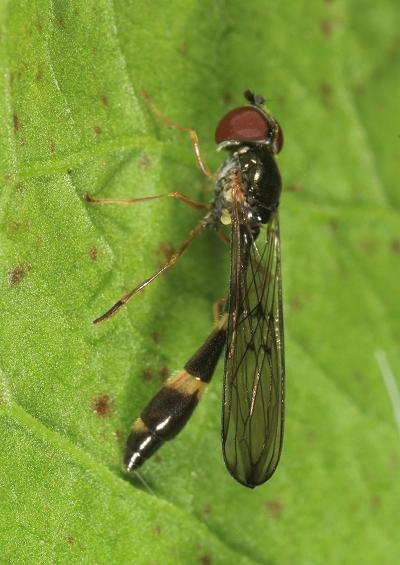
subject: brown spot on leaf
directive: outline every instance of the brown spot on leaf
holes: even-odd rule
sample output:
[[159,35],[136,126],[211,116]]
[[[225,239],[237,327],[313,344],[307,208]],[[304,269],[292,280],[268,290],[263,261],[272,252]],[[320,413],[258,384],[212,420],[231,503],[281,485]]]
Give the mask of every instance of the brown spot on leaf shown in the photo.
[[265,507],[266,509],[273,518],[280,518],[283,512],[283,507],[282,503],[278,500],[274,499],[276,500],[270,500],[265,502]]
[[30,224],[28,220],[23,220],[21,221],[12,221],[8,224],[6,232],[8,238],[12,239],[16,237],[20,234],[24,234],[28,233],[30,228]]
[[145,171],[149,170],[151,166],[151,162],[150,158],[146,155],[143,155],[140,157],[139,164],[140,169]]
[[292,310],[299,311],[303,309],[303,303],[302,299],[299,296],[295,296],[292,300],[291,303]]
[[281,94],[276,97],[276,100],[277,104],[284,106],[286,104],[287,100],[286,96],[285,96]]
[[9,82],[10,80],[10,86],[12,87],[16,81],[17,82],[21,77],[21,73],[22,74],[20,70],[18,70],[10,73]]
[[56,148],[55,142],[53,141],[51,141],[49,145],[49,149],[51,153],[54,153]]
[[39,64],[37,69],[36,76],[36,81],[38,82],[42,81],[44,73],[44,66],[43,64]]
[[309,293],[304,292],[306,293],[299,293],[294,296],[290,303],[292,309],[297,312],[303,310],[305,304],[310,298],[310,297]]
[[159,380],[163,383],[166,381],[170,374],[170,370],[169,369],[166,365],[162,365],[159,370]]
[[331,37],[333,24],[331,20],[322,20],[320,24],[320,27],[323,34],[327,37]]
[[19,129],[20,127],[20,121],[18,116],[16,112],[14,112],[13,115],[13,120],[14,130],[16,133]]
[[207,503],[205,504],[204,505],[202,510],[204,514],[211,514],[212,510],[211,504]]
[[160,535],[162,530],[160,525],[158,524],[154,526],[154,532],[157,534],[155,535]]
[[161,242],[159,246],[159,251],[163,256],[165,261],[168,261],[172,256],[175,252],[175,248],[174,247],[171,243],[167,242]]
[[226,105],[227,105],[231,104],[232,100],[232,96],[230,92],[229,91],[225,91],[223,96],[223,100]]
[[339,27],[342,23],[342,19],[339,17],[335,17],[337,18],[331,18],[322,20],[320,23],[320,27],[321,31],[325,37],[330,38],[335,30],[335,28]]
[[145,369],[142,371],[142,375],[143,379],[148,381],[152,379],[152,373],[150,369]]
[[320,94],[322,103],[327,107],[330,107],[332,104],[332,100],[333,88],[331,84],[327,82],[322,82],[320,85]]
[[159,343],[160,339],[160,333],[157,331],[155,331],[151,333],[151,336],[153,340],[155,343]]
[[108,394],[105,394],[94,397],[92,401],[92,411],[100,417],[108,417],[111,415],[111,411],[113,402],[111,398]]
[[73,537],[71,537],[73,536],[69,534],[66,536],[66,540],[67,544],[72,545],[73,545],[75,541]]
[[199,559],[199,563],[200,561],[201,565],[211,565],[212,561],[210,556],[206,554],[203,554]]
[[98,252],[97,253],[97,248],[93,246],[88,251],[89,256],[94,262],[97,258]]
[[102,130],[99,126],[95,126],[94,129],[94,130],[96,134],[96,135],[100,135],[102,134]]
[[64,17],[60,16],[59,18],[58,16],[57,22],[60,28],[65,28],[65,22]]
[[400,239],[396,238],[392,240],[391,245],[391,249],[393,253],[398,254],[400,253]]
[[20,222],[16,221],[11,221],[8,227],[7,231],[9,236],[12,236],[20,232],[25,233],[29,231],[29,222],[25,220]]
[[21,226],[21,222],[12,221],[9,225],[9,232],[10,234],[14,234],[18,232],[19,231]]
[[189,47],[187,43],[185,42],[183,42],[180,46],[178,50],[181,55],[186,56],[188,55],[189,51]]
[[100,98],[101,101],[103,105],[107,107],[109,106],[109,102],[107,96],[103,95]]
[[332,232],[335,234],[339,231],[339,225],[336,219],[331,219],[328,224]]
[[356,370],[356,371],[353,372],[352,376],[355,381],[360,381],[364,380],[365,376],[361,371]]
[[371,505],[373,508],[377,508],[381,506],[382,504],[382,500],[380,495],[379,494],[375,494],[371,496]]
[[300,192],[304,190],[304,184],[302,183],[295,183],[285,187],[285,191],[292,192]]
[[10,286],[13,286],[20,283],[25,276],[31,269],[31,265],[26,262],[24,262],[19,265],[9,270],[8,275],[8,282]]

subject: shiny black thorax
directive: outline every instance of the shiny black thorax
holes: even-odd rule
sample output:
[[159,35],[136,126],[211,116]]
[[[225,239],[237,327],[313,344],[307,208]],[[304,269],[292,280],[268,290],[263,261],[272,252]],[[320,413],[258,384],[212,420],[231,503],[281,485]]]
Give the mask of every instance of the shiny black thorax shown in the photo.
[[245,203],[242,207],[247,221],[251,228],[254,238],[258,235],[260,224],[264,224],[269,222],[273,213],[278,208],[281,189],[281,179],[279,171],[269,147],[264,144],[242,144],[228,148],[229,154],[218,172],[215,198],[212,213],[220,219],[223,215],[225,209],[230,215],[232,211],[232,184],[238,180],[238,172],[240,173],[241,185],[245,198]]

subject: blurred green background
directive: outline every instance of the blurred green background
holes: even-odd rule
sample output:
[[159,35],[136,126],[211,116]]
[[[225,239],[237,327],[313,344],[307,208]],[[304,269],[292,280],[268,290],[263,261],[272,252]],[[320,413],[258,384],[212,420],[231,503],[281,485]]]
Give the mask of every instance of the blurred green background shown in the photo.
[[[400,24],[398,1],[345,0],[294,1],[139,1],[3,0],[0,6],[0,222],[1,345],[0,362],[0,531],[1,563],[236,564],[398,563],[400,548],[398,528],[400,449],[399,263],[400,255],[398,168],[400,137]],[[272,480],[253,492],[235,483],[224,468],[220,444],[222,364],[192,420],[181,434],[142,469],[144,483],[124,477],[119,464],[129,426],[169,372],[180,368],[203,340],[212,326],[212,303],[226,292],[229,270],[227,251],[211,231],[194,244],[175,269],[149,287],[113,320],[97,328],[90,323],[128,289],[152,272],[195,223],[200,214],[175,201],[157,201],[132,207],[90,206],[82,199],[86,192],[99,197],[136,197],[175,189],[203,202],[211,198],[185,135],[164,129],[143,103],[142,90],[147,90],[166,116],[198,131],[206,160],[214,171],[222,161],[213,142],[214,127],[225,111],[243,103],[242,93],[247,87],[264,94],[285,132],[285,147],[278,159],[284,182],[281,215],[287,375],[287,417],[283,458]]]

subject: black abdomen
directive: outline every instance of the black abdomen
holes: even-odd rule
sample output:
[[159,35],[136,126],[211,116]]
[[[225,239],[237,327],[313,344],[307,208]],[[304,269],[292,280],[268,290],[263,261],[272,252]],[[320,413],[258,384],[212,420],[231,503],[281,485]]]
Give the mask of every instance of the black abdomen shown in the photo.
[[196,406],[212,375],[226,341],[226,328],[221,326],[214,330],[205,342],[186,364],[183,370],[172,375],[167,381],[163,387],[153,398],[142,412],[140,417],[136,421],[128,437],[124,460],[126,470],[131,471],[141,466],[166,440],[170,440],[178,434],[187,422]]

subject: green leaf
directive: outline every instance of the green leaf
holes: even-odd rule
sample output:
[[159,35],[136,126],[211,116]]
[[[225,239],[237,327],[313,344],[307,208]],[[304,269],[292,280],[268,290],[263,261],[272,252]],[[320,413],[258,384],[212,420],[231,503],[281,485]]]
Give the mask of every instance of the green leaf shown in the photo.
[[[399,554],[398,513],[400,448],[397,400],[400,374],[398,281],[400,252],[398,175],[399,141],[399,20],[397,2],[266,2],[125,1],[19,0],[0,5],[0,92],[1,330],[0,386],[1,474],[0,544],[3,563],[163,563],[394,563]],[[283,456],[275,477],[253,492],[235,483],[224,469],[220,446],[221,364],[200,406],[180,437],[166,446],[141,471],[143,482],[123,475],[120,465],[127,430],[170,370],[180,369],[209,332],[212,324],[212,303],[226,292],[230,262],[224,245],[210,232],[199,238],[172,271],[150,286],[110,322],[95,327],[90,323],[124,293],[155,270],[171,247],[179,245],[200,215],[177,201],[156,201],[133,206],[89,205],[83,195],[128,198],[175,190],[207,202],[206,182],[196,167],[187,135],[164,128],[142,101],[145,89],[168,117],[198,131],[204,155],[212,170],[221,162],[212,142],[215,125],[225,111],[242,103],[245,87],[263,93],[285,132],[285,146],[279,161],[285,184],[281,212],[287,363],[287,421]]]

